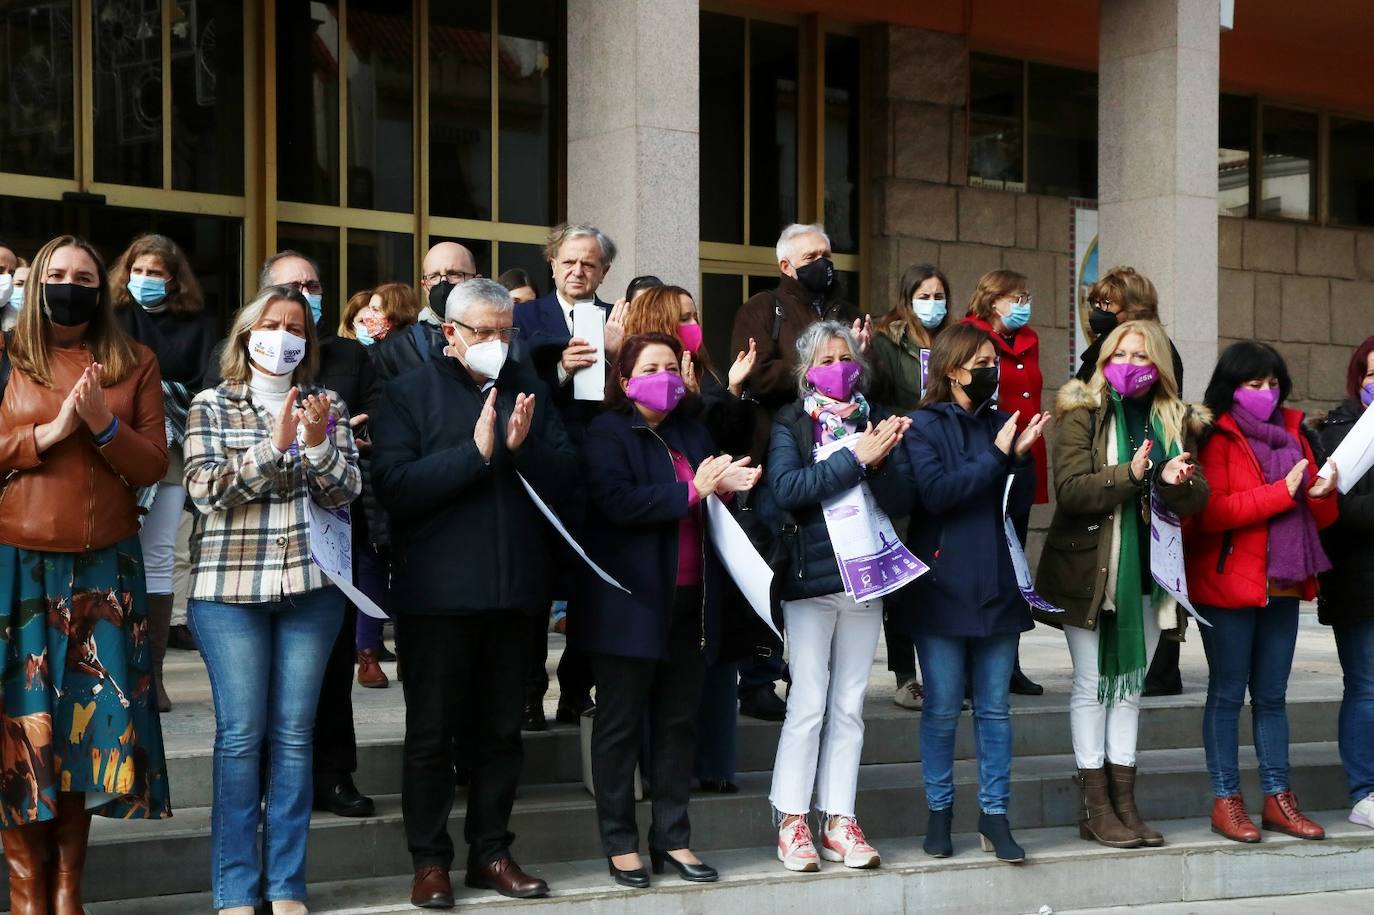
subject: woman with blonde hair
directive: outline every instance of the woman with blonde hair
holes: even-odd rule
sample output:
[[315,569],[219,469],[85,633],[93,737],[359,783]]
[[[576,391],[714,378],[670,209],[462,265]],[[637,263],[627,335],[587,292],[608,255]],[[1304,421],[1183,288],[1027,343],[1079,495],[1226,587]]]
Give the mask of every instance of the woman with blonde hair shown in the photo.
[[1039,621],[1064,629],[1072,660],[1071,727],[1081,793],[1080,836],[1113,847],[1162,846],[1164,837],[1141,820],[1133,798],[1140,694],[1161,633],[1181,641],[1187,620],[1176,601],[1152,580],[1150,557],[1152,496],[1177,517],[1193,516],[1205,506],[1209,493],[1207,481],[1193,457],[1210,417],[1205,408],[1182,403],[1175,379],[1169,342],[1161,326],[1155,321],[1130,321],[1106,334],[1091,381],[1071,380],[1058,394],[1057,409],[1060,425],[1053,456],[1057,506],[1038,571],[1037,591],[1064,613],[1036,613]]
[[163,666],[172,623],[174,596],[173,580],[177,535],[186,500],[183,478],[183,445],[190,400],[201,390],[221,334],[214,316],[205,312],[201,288],[183,251],[172,239],[151,233],[137,238],[111,266],[111,293],[117,313],[128,335],[152,349],[160,367],[169,463],[163,479],[140,492],[139,505],[146,510],[139,536],[144,555],[149,607],[149,640],[153,651],[154,677],[160,712],[172,708],[163,683]]
[[134,489],[160,481],[168,467],[159,372],[153,353],[123,332],[114,311],[104,266],[94,247],[71,235],[48,242],[37,254],[18,322],[0,358],[9,363],[0,410],[0,591],[6,602],[0,744],[8,781],[0,805],[0,833],[9,870],[10,910],[18,915],[81,915],[81,881],[92,813],[113,818],[160,818],[170,815],[168,784],[148,639],[149,617]]
[[[213,898],[222,915],[251,915],[264,894],[277,915],[305,913],[305,857],[312,798],[312,735],[322,676],[343,617],[345,600],[311,558],[311,512],[343,509],[359,495],[361,482],[347,411],[336,394],[313,386],[319,362],[317,334],[306,298],[289,285],[264,287],[237,314],[221,359],[223,382],[193,400],[186,439],[186,487],[198,511],[192,543],[192,597],[187,614],[210,675],[216,722],[214,761],[216,784],[211,823]],[[270,749],[266,767],[259,765],[265,741]],[[265,838],[260,857],[257,836],[260,824]]]

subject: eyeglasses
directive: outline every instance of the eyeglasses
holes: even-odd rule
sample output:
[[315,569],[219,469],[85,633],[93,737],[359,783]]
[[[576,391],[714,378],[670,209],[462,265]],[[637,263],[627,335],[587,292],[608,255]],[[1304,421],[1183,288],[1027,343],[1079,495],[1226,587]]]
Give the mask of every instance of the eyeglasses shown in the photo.
[[421,275],[422,284],[429,285],[435,285],[443,279],[453,285],[457,285],[479,276],[479,274],[460,271],[451,271],[447,272],[437,272]]
[[519,328],[512,326],[499,328],[491,327],[474,327],[453,319],[453,324],[468,331],[480,341],[490,340],[496,338],[509,342],[519,335]]
[[1023,293],[1013,296],[1007,296],[1011,298],[1016,305],[1029,305],[1033,303],[1033,296],[1029,293]]
[[1095,308],[1106,312],[1110,312],[1117,307],[1110,299],[1095,299],[1090,301],[1090,305]]
[[317,280],[309,281],[291,281],[278,284],[297,291],[317,295],[322,294],[323,288],[321,283]]

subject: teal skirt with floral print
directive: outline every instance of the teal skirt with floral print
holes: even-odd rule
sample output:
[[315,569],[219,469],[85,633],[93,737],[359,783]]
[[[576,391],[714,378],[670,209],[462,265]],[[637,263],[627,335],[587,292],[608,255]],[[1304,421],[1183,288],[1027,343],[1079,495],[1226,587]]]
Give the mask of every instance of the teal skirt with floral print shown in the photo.
[[3,705],[0,711],[0,828],[54,819],[57,792],[84,792],[90,812],[116,818],[159,818],[171,815],[169,789],[153,679],[142,556],[136,535],[110,547],[85,553],[40,552],[0,544],[0,605],[6,612],[3,633]]

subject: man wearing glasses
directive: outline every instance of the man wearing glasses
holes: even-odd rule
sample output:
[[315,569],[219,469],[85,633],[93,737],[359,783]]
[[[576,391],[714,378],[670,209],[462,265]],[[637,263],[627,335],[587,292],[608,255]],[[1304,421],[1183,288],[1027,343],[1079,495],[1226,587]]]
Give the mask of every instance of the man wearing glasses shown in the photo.
[[511,857],[509,819],[522,764],[521,713],[529,626],[547,613],[550,553],[534,547],[548,526],[519,482],[522,475],[550,504],[572,490],[578,464],[544,386],[528,365],[509,358],[513,303],[502,285],[480,277],[458,285],[446,299],[445,346],[428,362],[387,383],[378,401],[373,468],[376,493],[393,520],[393,599],[399,615],[398,652],[405,662],[406,733],[403,754],[402,812],[415,872],[411,903],[429,909],[454,905],[450,876],[455,847],[446,829],[455,794],[455,743],[470,776],[464,832],[468,850],[465,884],[520,898],[546,895],[548,884],[523,872]]
[[385,382],[428,360],[435,347],[443,344],[442,319],[449,294],[456,286],[478,276],[473,255],[469,249],[455,242],[439,242],[428,251],[422,263],[420,290],[422,300],[427,303],[421,311],[417,322],[405,328],[399,328],[375,345],[371,353],[378,376]]

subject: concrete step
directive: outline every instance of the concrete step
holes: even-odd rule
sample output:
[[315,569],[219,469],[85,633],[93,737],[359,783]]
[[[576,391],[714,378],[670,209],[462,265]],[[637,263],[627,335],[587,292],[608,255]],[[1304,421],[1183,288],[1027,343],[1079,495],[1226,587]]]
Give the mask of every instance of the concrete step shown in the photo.
[[[1066,694],[1013,698],[1013,753],[1017,757],[1059,754],[1071,745]],[[865,709],[866,728],[862,763],[867,764],[919,763],[919,713],[896,708],[886,696],[870,700]],[[521,782],[525,785],[566,784],[582,782],[579,729],[561,725],[524,735],[525,761]],[[1145,699],[1138,744],[1142,750],[1186,748],[1201,742],[1202,697],[1193,696]],[[201,732],[168,736],[168,765],[175,809],[210,805],[212,791],[210,734]],[[403,718],[384,736],[359,736],[357,784],[364,793],[375,795],[400,793]],[[780,725],[741,716],[738,729],[737,768],[740,773],[772,772]],[[1293,743],[1326,740],[1336,733],[1338,698],[1289,699],[1290,737]],[[173,731],[180,720],[213,720],[213,709],[186,702],[170,713]],[[973,734],[967,711],[957,735],[956,758],[968,759],[974,756]],[[1249,716],[1241,716],[1242,743],[1251,741]]]
[[1320,912],[1324,915],[1367,915],[1374,910],[1374,890],[1350,890],[1346,891],[1306,893],[1299,895],[1273,895],[1241,899],[1213,900],[1137,906],[1115,906],[1106,908],[1055,910],[1054,915],[1146,915],[1213,915],[1285,915]]
[[[123,899],[154,894],[197,892],[208,888],[210,852],[210,807],[181,808],[169,822],[96,820],[86,874],[93,899]],[[398,795],[378,796],[378,814],[368,819],[349,819],[317,814],[311,822],[308,879],[320,882],[410,873]],[[592,857],[600,847],[593,800],[579,784],[522,786],[511,821],[517,860],[534,865]],[[768,800],[769,772],[744,774],[738,795],[696,795],[692,802],[693,848],[704,852],[738,847],[749,842],[771,848],[774,834]],[[861,770],[857,813],[869,837],[879,842],[924,834],[926,810],[919,763],[869,764]],[[1137,761],[1142,774],[1137,795],[1142,810],[1151,820],[1194,817],[1210,810],[1211,794],[1202,749],[1144,750]],[[1015,758],[1010,816],[1017,829],[1070,826],[1077,818],[1077,791],[1070,780],[1075,764],[1069,753]],[[1334,809],[1347,804],[1344,777],[1335,743],[1319,742],[1291,746],[1292,784],[1306,808]],[[976,827],[977,763],[967,760],[956,763],[956,830],[970,831]],[[1260,798],[1252,749],[1242,748],[1243,787],[1253,803]],[[462,837],[465,808],[461,794],[450,820],[450,832],[459,844],[458,861],[463,861]],[[641,834],[647,834],[649,804],[639,806]],[[149,861],[159,862],[154,872],[146,866]]]
[[[612,886],[602,859],[533,865],[528,869],[549,881],[554,893],[545,900],[517,901],[462,887],[461,874],[454,875],[459,911],[528,911],[542,915],[698,915],[769,915],[787,912],[860,910],[881,915],[906,912],[939,915],[1017,915],[1042,911],[1043,905],[1060,914],[1131,902],[1135,913],[1323,912],[1327,915],[1370,909],[1325,907],[1324,898],[1369,896],[1356,892],[1374,887],[1374,832],[1346,823],[1344,809],[1315,814],[1330,836],[1323,842],[1307,842],[1268,832],[1258,845],[1241,845],[1212,834],[1205,818],[1159,822],[1170,843],[1157,849],[1113,850],[1080,840],[1066,828],[1017,829],[1016,836],[1029,854],[1026,865],[1008,866],[977,850],[976,835],[956,835],[953,859],[928,859],[912,837],[882,841],[883,867],[869,871],[853,871],[828,863],[819,874],[792,874],[782,870],[766,841],[745,850],[717,851],[704,857],[723,872],[719,884],[686,884],[672,875],[659,876],[649,890],[637,891]],[[408,912],[409,876],[311,883],[309,905],[315,915],[400,915]],[[183,915],[213,911],[207,893],[91,904],[91,915]],[[1319,892],[1311,908],[1298,896],[1293,907],[1255,908],[1238,900]]]

